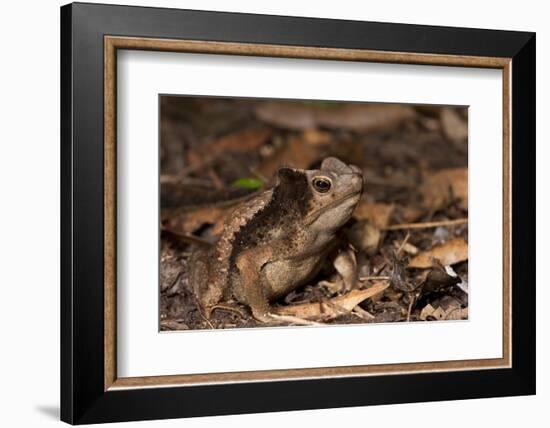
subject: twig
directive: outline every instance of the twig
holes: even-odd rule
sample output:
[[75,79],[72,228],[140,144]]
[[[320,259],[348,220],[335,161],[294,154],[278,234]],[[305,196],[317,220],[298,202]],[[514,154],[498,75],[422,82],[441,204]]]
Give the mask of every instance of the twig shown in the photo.
[[389,276],[367,276],[363,277],[360,277],[359,279],[360,281],[377,280],[389,280],[392,278]]
[[387,258],[386,260],[376,272],[373,271],[374,274],[377,275],[383,271],[386,267],[388,263],[387,262]]
[[172,184],[184,186],[192,186],[205,187],[209,189],[215,188],[214,184],[210,180],[198,178],[190,177],[182,177],[178,175],[160,175],[160,184]]
[[365,310],[358,305],[353,309],[353,313],[354,313],[362,318],[366,320],[372,320],[376,317],[369,312]]
[[332,309],[336,314],[335,318],[341,315],[345,315],[353,312],[351,311],[350,311],[335,303],[330,301],[324,301],[326,302],[322,302],[321,307],[323,304],[325,305]]
[[260,172],[257,168],[251,167],[249,169],[250,173],[256,177],[263,183],[269,183],[270,179]]
[[[379,278],[382,280],[387,280],[391,281],[392,276],[367,276],[368,277],[364,277],[360,278],[361,281],[375,278]],[[385,261],[379,269],[375,272],[372,272],[376,275],[380,273],[385,269],[388,264],[391,264],[387,257],[383,254]],[[402,247],[405,245],[409,238],[410,234],[408,232],[400,247],[397,251],[396,256],[398,255]]]
[[441,221],[437,221],[421,223],[409,223],[390,225],[382,229],[384,230],[393,230],[414,229],[431,228],[443,226],[451,226],[463,224],[467,224],[469,218],[463,218],[461,219],[447,220]]
[[410,237],[410,233],[411,232],[407,231],[407,235],[406,236],[397,250],[396,253],[397,257],[400,254],[404,247],[407,243]]
[[411,292],[409,295],[409,300],[410,300],[408,308],[407,317],[407,323],[408,321],[409,323],[412,310],[413,305],[416,299],[416,298]]
[[282,321],[299,325],[318,326],[325,325],[325,324],[313,321],[310,321],[305,319],[290,315],[281,315],[270,313],[269,316],[271,318],[278,321]]
[[217,189],[221,190],[225,187],[223,182],[215,171],[212,167],[208,169],[207,173]]
[[208,325],[211,329],[215,329],[215,328],[209,319],[209,316],[206,316],[205,312],[205,308],[203,308],[195,294],[193,294],[194,301],[198,312],[201,317]]
[[203,313],[201,309],[198,310],[198,311],[200,315],[203,319],[208,325],[211,329],[215,329],[215,328],[207,316],[204,314]]

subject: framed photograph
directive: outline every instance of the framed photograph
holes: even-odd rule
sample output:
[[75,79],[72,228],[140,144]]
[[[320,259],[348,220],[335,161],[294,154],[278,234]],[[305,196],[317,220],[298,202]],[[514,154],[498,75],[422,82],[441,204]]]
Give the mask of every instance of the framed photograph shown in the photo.
[[535,37],[533,33],[75,3],[61,7],[61,254],[61,420],[75,424],[535,394]]

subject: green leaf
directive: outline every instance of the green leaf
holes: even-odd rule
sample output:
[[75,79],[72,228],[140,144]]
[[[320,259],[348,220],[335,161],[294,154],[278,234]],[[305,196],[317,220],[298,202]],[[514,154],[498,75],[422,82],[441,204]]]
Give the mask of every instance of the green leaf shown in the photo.
[[243,178],[240,178],[236,180],[232,183],[232,186],[237,188],[254,189],[258,189],[262,187],[263,183],[262,181],[254,177],[247,177]]

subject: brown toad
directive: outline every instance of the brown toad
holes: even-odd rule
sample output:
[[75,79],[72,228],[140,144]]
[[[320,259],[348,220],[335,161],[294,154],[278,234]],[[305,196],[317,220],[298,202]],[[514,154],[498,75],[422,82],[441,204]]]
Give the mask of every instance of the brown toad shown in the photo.
[[279,170],[275,187],[251,199],[233,212],[217,244],[211,249],[194,253],[191,262],[190,280],[198,300],[208,316],[213,308],[221,302],[234,299],[250,307],[255,318],[261,321],[270,321],[271,308],[270,303],[304,284],[318,273],[327,254],[334,247],[336,233],[349,219],[361,196],[363,184],[361,169],[331,157],[324,160],[319,170],[302,170],[283,167]]

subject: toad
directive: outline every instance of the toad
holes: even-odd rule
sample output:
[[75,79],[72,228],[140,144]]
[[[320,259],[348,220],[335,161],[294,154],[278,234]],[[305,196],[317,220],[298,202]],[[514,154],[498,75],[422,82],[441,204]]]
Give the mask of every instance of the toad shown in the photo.
[[232,213],[217,244],[212,248],[195,252],[191,259],[190,284],[207,317],[219,303],[235,300],[249,307],[254,317],[261,322],[271,322],[275,316],[271,303],[308,282],[319,272],[328,254],[336,244],[336,234],[349,219],[361,196],[363,185],[361,170],[353,165],[348,165],[333,157],[328,157],[322,163],[319,170],[306,170],[283,167],[278,170],[276,185],[243,204]]

